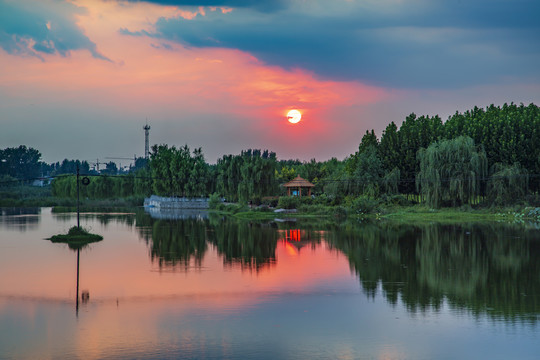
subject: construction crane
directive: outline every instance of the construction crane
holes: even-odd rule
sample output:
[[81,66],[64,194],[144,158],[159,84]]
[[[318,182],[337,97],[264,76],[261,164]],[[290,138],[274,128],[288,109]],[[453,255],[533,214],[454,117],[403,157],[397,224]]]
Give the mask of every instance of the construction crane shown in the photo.
[[[137,157],[136,154],[131,158],[123,157],[106,157],[106,159],[117,160],[129,160],[133,161],[133,168],[135,168],[136,164]],[[121,165],[120,163],[120,167],[121,169]]]
[[99,158],[98,160],[97,158],[95,162],[91,161],[88,161],[88,163],[94,167],[95,171],[99,172],[99,166],[101,165],[105,165],[107,164],[103,162],[99,162]]

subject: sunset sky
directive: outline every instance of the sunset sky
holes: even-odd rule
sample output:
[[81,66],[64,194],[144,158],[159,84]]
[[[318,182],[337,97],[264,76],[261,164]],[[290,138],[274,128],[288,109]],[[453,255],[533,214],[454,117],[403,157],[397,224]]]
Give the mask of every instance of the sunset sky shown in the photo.
[[[144,124],[148,118],[151,144],[162,143],[178,146],[202,147],[207,161],[213,163],[224,154],[238,154],[242,149],[257,148],[275,151],[279,159],[324,160],[334,157],[341,159],[355,152],[365,130],[375,129],[378,137],[391,120],[399,126],[408,114],[439,115],[444,119],[455,112],[507,102],[540,104],[540,2],[534,0],[151,0],[0,0],[0,149],[24,144],[40,150],[46,162],[60,161],[65,158],[88,160],[144,155]],[[287,123],[286,113],[293,108],[302,111],[302,121],[296,124]]]

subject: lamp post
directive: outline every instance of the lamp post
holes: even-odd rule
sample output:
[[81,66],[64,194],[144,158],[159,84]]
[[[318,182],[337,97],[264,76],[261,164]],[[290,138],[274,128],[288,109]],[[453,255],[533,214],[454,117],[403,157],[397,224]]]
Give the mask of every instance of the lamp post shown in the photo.
[[80,229],[80,217],[79,192],[79,171],[79,165],[77,164],[76,182],[77,184],[77,228]]

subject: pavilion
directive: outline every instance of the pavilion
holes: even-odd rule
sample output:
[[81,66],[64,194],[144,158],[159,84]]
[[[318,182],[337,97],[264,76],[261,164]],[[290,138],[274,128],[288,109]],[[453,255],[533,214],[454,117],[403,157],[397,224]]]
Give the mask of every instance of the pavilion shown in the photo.
[[311,196],[311,190],[315,185],[304,179],[299,176],[296,177],[296,178],[282,185],[287,188],[287,196],[297,196],[301,197],[302,195],[302,189],[307,189],[308,191],[308,196]]

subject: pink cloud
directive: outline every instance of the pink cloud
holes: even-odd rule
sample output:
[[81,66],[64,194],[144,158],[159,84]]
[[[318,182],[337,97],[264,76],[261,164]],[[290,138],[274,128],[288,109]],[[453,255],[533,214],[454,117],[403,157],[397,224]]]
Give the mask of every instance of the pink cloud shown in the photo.
[[[70,107],[84,114],[87,109],[99,109],[106,116],[126,124],[148,116],[153,123],[153,129],[163,134],[162,138],[154,137],[154,142],[188,141],[171,138],[172,129],[182,128],[183,138],[193,142],[192,147],[212,148],[209,160],[250,147],[265,148],[293,157],[317,157],[320,149],[327,141],[339,139],[345,131],[350,133],[350,122],[357,124],[357,119],[334,119],[331,115],[334,109],[368,105],[384,100],[389,94],[383,89],[354,82],[341,82],[318,79],[315,75],[301,69],[286,70],[276,66],[268,66],[246,52],[219,48],[205,49],[187,49],[177,44],[163,42],[147,37],[121,35],[118,28],[140,29],[148,26],[148,22],[140,20],[144,13],[153,18],[176,13],[177,9],[132,5],[119,16],[113,3],[95,2],[85,16],[79,16],[79,24],[98,47],[113,63],[96,60],[87,53],[76,51],[69,57],[45,56],[45,62],[6,55],[0,58],[0,65],[4,70],[0,75],[3,91],[9,88],[9,96],[25,102],[47,104],[53,107]],[[303,121],[294,126],[286,121],[286,111],[294,107],[303,112]],[[350,148],[352,153],[362,135],[360,131]],[[78,119],[69,121],[85,121],[84,115]]]

